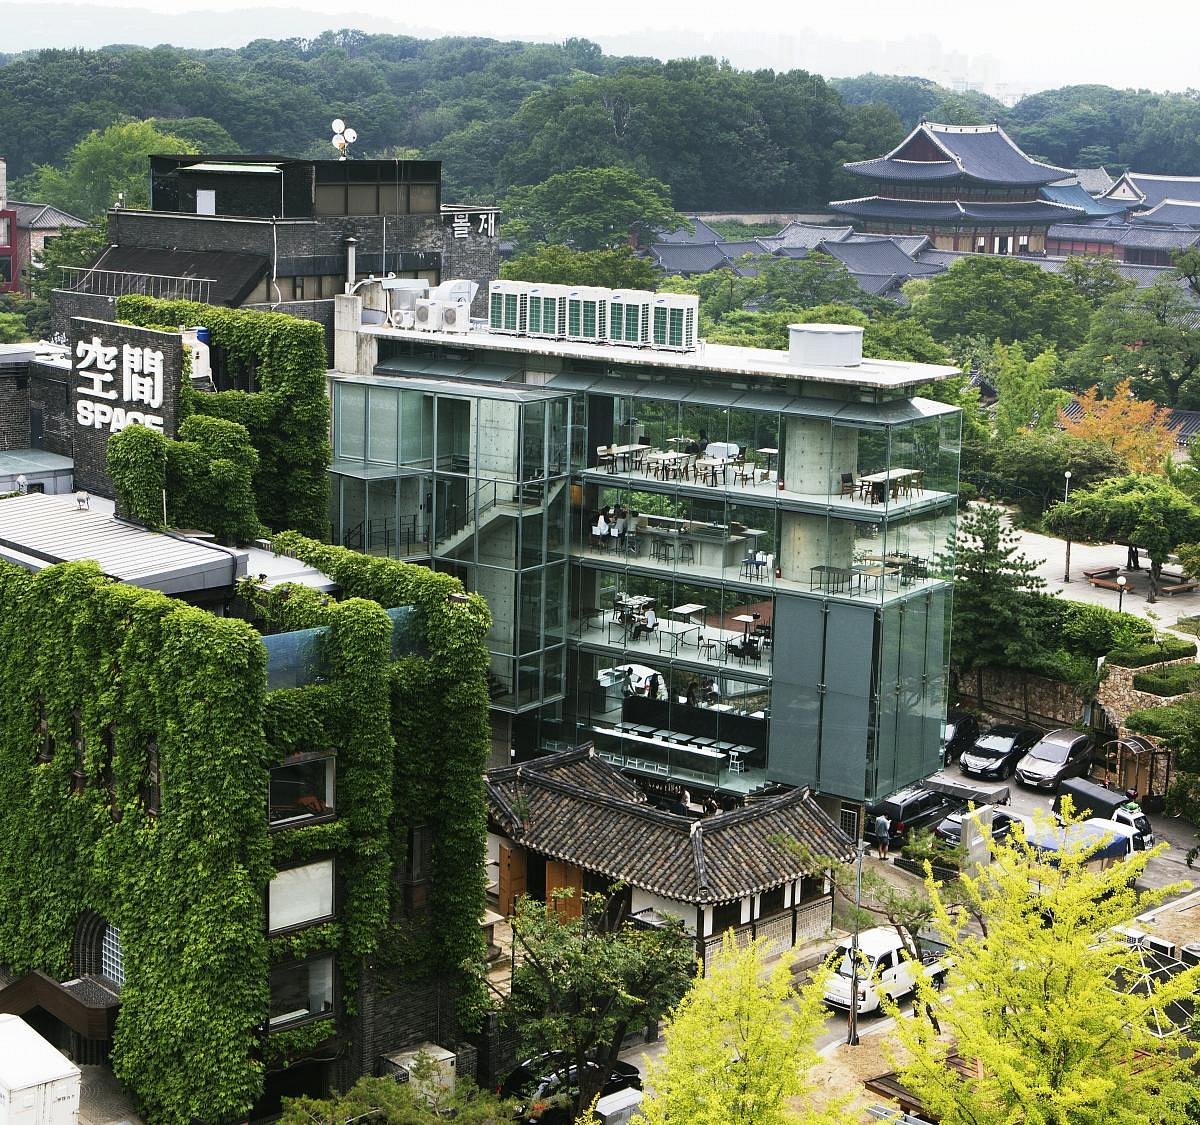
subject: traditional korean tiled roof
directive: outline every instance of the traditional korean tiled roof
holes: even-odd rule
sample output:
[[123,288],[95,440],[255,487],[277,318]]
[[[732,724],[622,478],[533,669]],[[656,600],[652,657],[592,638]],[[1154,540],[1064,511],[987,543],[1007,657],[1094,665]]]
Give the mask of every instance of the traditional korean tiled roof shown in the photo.
[[1115,246],[1127,228],[1127,224],[1120,222],[1079,223],[1065,222],[1053,223],[1048,229],[1046,237],[1050,239],[1085,241]]
[[829,208],[839,213],[874,221],[887,220],[916,223],[967,225],[996,224],[1049,224],[1083,214],[1080,209],[1042,200],[1013,203],[988,203],[948,201],[895,199],[889,197],[871,196],[831,202]]
[[[1132,280],[1138,288],[1144,288],[1164,278],[1176,280],[1172,267],[1134,264],[1114,260],[1114,264],[1121,275]],[[979,256],[967,252],[943,250],[930,248],[921,252],[917,256],[919,263],[945,270],[961,259]],[[1067,261],[1067,256],[1023,255],[1009,255],[1014,259],[1030,262],[1046,272],[1057,273],[1064,269]]]
[[[1170,409],[1165,412],[1163,423],[1167,429],[1173,432],[1176,446],[1184,449],[1193,437],[1200,433],[1200,411]],[[1063,415],[1072,421],[1078,421],[1082,416],[1083,411],[1078,399],[1072,397],[1061,408]]]
[[1137,198],[1137,205],[1146,208],[1152,208],[1167,200],[1185,200],[1200,201],[1200,177],[1174,176],[1127,172],[1121,176],[1104,196],[1116,200],[1127,191],[1131,189]]
[[1190,228],[1162,227],[1131,224],[1118,241],[1120,246],[1136,249],[1171,250],[1183,250],[1200,244],[1200,228]]
[[886,237],[875,237],[820,244],[817,249],[832,256],[842,263],[852,274],[910,277],[938,272],[937,268],[916,261],[897,244],[896,240]]
[[816,852],[848,859],[853,853],[853,842],[828,818],[804,788],[750,800],[743,808],[698,820],[653,808],[639,789],[588,749],[553,755],[524,764],[489,771],[485,779],[490,815],[498,829],[523,847],[675,901],[702,904],[729,902],[813,873],[794,855],[774,841],[781,836],[801,840]]
[[750,240],[735,240],[719,242],[718,246],[727,257],[735,259],[745,254],[757,255],[770,253],[772,249],[757,239]]
[[961,177],[993,184],[1045,184],[1069,176],[1072,172],[1033,159],[1024,153],[999,125],[963,126],[922,122],[894,149],[885,156],[846,164],[845,169],[851,173],[877,179],[907,182],[945,181]]
[[1092,196],[1079,183],[1046,185],[1039,189],[1040,197],[1048,201],[1079,208],[1084,216],[1100,217],[1122,213],[1127,206],[1117,201],[1101,200]]
[[1103,166],[1094,168],[1082,168],[1073,170],[1073,179],[1088,193],[1094,196],[1101,195],[1113,186],[1114,180]]
[[[932,243],[927,235],[890,235],[886,236],[910,257],[929,247]],[[879,235],[866,233],[855,233],[846,238],[845,242],[855,242],[872,241],[879,238]]]
[[705,272],[727,266],[730,261],[718,242],[701,244],[691,243],[656,243],[651,246],[650,253],[660,267],[668,274],[688,274]]
[[687,216],[694,229],[690,231],[685,228],[671,232],[658,232],[655,242],[660,243],[668,243],[681,245],[701,243],[715,243],[721,241],[721,235],[713,228],[695,216]]
[[1131,216],[1131,223],[1135,225],[1150,224],[1200,227],[1200,200],[1187,200],[1166,199],[1148,210],[1138,212]]
[[850,226],[833,227],[819,224],[809,224],[793,221],[783,228],[775,236],[762,236],[757,240],[773,251],[789,249],[810,249],[824,241],[839,241],[850,237],[854,232],[854,228]]
[[9,200],[9,206],[16,211],[16,224],[19,229],[35,231],[57,231],[62,229],[81,228],[89,226],[88,222],[49,204],[31,203]]

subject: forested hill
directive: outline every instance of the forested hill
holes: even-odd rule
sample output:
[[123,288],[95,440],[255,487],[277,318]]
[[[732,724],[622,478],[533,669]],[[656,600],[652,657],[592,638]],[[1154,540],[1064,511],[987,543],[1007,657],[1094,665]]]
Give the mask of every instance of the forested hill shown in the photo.
[[1081,87],[1036,95],[1009,111],[977,95],[958,95],[919,79],[866,76],[834,83],[804,72],[741,71],[711,59],[666,62],[610,56],[583,39],[548,46],[456,37],[431,40],[343,31],[308,40],[259,40],[237,50],[111,47],[98,51],[48,51],[0,59],[0,136],[12,178],[39,164],[56,164],[86,134],[123,118],[150,119],[203,149],[329,156],[329,120],[340,115],[359,132],[361,156],[415,155],[443,159],[447,199],[487,201],[575,166],[629,165],[670,185],[677,208],[807,210],[862,187],[838,171],[843,161],[873,156],[897,143],[908,123],[922,115],[954,121],[1003,120],[1030,151],[1061,164],[1133,164],[1140,170],[1200,174],[1200,98]]

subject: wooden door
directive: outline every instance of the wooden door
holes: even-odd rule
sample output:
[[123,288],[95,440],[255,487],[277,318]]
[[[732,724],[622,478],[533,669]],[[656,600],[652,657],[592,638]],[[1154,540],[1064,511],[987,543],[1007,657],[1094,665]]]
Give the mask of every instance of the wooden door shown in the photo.
[[[583,880],[583,872],[579,867],[562,861],[546,859],[546,897],[547,905],[556,910],[563,918],[580,918],[582,914]],[[573,893],[569,896],[555,900],[552,895],[557,888],[569,888]]]
[[502,839],[499,843],[499,858],[498,901],[500,912],[506,916],[511,915],[515,908],[515,903],[526,891],[526,878],[527,870],[525,849]]

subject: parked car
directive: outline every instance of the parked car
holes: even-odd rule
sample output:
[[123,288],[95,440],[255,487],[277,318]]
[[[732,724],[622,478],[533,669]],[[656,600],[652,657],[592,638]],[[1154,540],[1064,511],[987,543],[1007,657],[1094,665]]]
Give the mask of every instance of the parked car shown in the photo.
[[1123,825],[1132,830],[1137,835],[1139,851],[1155,846],[1155,838],[1152,827],[1140,805],[1126,794],[1108,789],[1085,778],[1068,778],[1061,783],[1051,808],[1057,817],[1060,812],[1064,797],[1069,795],[1072,801],[1074,813]]
[[1055,789],[1065,778],[1078,776],[1086,771],[1089,756],[1092,749],[1092,741],[1088,735],[1075,729],[1065,728],[1053,731],[1041,738],[1017,764],[1016,777],[1022,784],[1041,789]]
[[965,803],[945,794],[918,785],[914,785],[898,791],[887,798],[869,805],[867,811],[866,834],[869,839],[873,837],[875,821],[882,811],[891,822],[890,841],[898,844],[914,829],[933,827],[951,812],[962,809]]
[[[934,829],[935,835],[940,839],[956,846],[962,841],[962,822],[966,812],[955,812],[943,819]],[[1014,825],[1025,822],[1025,818],[1019,814],[993,809],[991,827],[992,838],[996,843],[1004,840],[1011,832]]]
[[964,775],[1001,779],[1011,777],[1018,762],[1025,754],[1042,736],[1039,730],[1014,724],[996,724],[978,737],[972,747],[961,755],[959,766]]
[[[945,946],[919,937],[915,943],[920,956],[920,961],[911,959],[894,926],[868,928],[857,935],[857,947],[859,955],[856,1008],[861,1015],[881,1008],[881,993],[894,1001],[912,991],[919,975],[925,974],[939,986],[948,966],[944,958]],[[826,1003],[848,1010],[852,1001],[854,939],[848,937],[840,943],[831,958],[834,970],[826,980],[824,996]]]
[[[555,1104],[561,1095],[572,1101],[578,1092],[577,1070],[574,1063],[565,1052],[551,1052],[524,1061],[511,1072],[496,1092],[502,1097],[516,1099],[518,1103],[518,1120],[546,1125],[568,1125],[576,1119],[570,1106]],[[641,1073],[635,1065],[617,1060],[601,1092],[602,1097],[628,1089],[642,1089]],[[598,1068],[600,1063],[590,1062],[586,1066]]]
[[974,744],[979,734],[980,729],[978,718],[966,711],[950,711],[943,728],[943,767],[948,766]]

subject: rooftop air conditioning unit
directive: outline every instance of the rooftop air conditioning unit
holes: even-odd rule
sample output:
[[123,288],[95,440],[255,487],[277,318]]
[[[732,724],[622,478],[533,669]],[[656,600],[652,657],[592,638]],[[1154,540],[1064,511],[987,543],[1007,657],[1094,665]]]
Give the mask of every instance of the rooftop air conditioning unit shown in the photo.
[[1163,938],[1152,935],[1146,935],[1141,943],[1144,948],[1167,958],[1178,959],[1177,949],[1175,943]]
[[466,302],[449,302],[442,305],[442,330],[451,333],[467,333],[470,328],[470,305]]
[[396,1082],[411,1083],[415,1092],[432,1102],[440,1091],[453,1091],[456,1079],[456,1054],[435,1044],[426,1042],[415,1047],[381,1057],[380,1068],[382,1077],[392,1077]]
[[527,332],[529,336],[545,338],[560,339],[567,335],[567,300],[570,287],[559,285],[544,285],[538,284],[529,289],[528,302],[528,321]]
[[414,313],[416,328],[428,331],[441,331],[443,320],[443,306],[441,302],[426,298],[417,298]]
[[698,296],[685,294],[664,293],[656,295],[652,308],[651,344],[655,349],[691,351],[696,349],[696,331],[698,319]]
[[412,329],[415,325],[415,310],[411,309],[394,309],[389,315],[389,321],[394,328],[403,329]]
[[642,346],[648,345],[651,340],[651,307],[658,294],[647,291],[620,290],[611,292],[609,304],[609,330],[608,337],[611,342]]
[[607,340],[608,306],[610,291],[599,287],[578,287],[569,289],[566,299],[567,316],[566,323],[566,339],[590,342],[603,342]]
[[527,328],[528,306],[528,294],[532,287],[531,283],[522,281],[497,280],[490,283],[489,290],[489,329],[494,332],[513,334],[524,334]]

